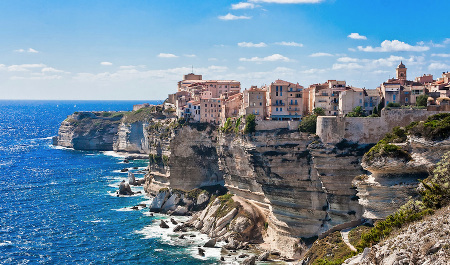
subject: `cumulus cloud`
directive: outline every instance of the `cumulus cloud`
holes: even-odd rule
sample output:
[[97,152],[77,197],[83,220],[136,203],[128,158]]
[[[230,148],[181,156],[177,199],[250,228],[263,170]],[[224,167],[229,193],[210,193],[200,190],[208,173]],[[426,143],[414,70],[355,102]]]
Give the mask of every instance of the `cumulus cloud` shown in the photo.
[[324,1],[325,0],[250,0],[250,2],[259,3],[267,3],[284,4],[311,4],[320,3]]
[[376,47],[368,46],[365,47],[361,46],[357,46],[358,50],[366,52],[391,52],[406,51],[410,51],[421,52],[429,50],[429,46],[421,46],[423,45],[414,46],[398,40],[386,40],[381,43],[380,47]]
[[185,54],[184,56],[189,58],[193,58],[197,56],[194,54]]
[[252,3],[245,2],[241,2],[237,4],[232,4],[231,7],[231,9],[235,10],[242,9],[252,9],[256,7],[256,5]]
[[345,63],[341,64],[337,63],[335,64],[333,64],[332,69],[335,70],[343,70],[341,69],[352,70],[359,69],[363,68],[363,66],[357,63]]
[[429,70],[448,70],[450,67],[450,65],[443,63],[433,62],[435,63],[431,63],[428,67]]
[[333,55],[329,53],[320,52],[318,53],[314,53],[308,56],[311,57],[329,57],[333,56]]
[[359,34],[360,33],[352,33],[347,36],[347,37],[352,39],[361,40],[367,40],[367,37]]
[[40,52],[32,48],[28,48],[27,50],[23,49],[19,49],[13,51],[15,52],[22,53],[38,53]]
[[25,72],[29,71],[34,68],[43,68],[47,66],[44,64],[22,64],[20,65],[12,65],[7,67],[7,70],[11,72]]
[[251,17],[242,15],[241,16],[237,16],[230,13],[226,14],[228,15],[220,16],[217,17],[221,20],[238,20],[247,19],[251,19]]
[[262,47],[266,47],[267,45],[266,43],[262,42],[258,43],[246,42],[241,42],[237,44],[239,45],[237,46],[242,47],[255,47],[259,48]]
[[161,53],[156,57],[163,58],[177,58],[178,56],[174,54],[166,53]]
[[432,54],[431,56],[435,57],[450,58],[450,54],[444,54],[440,53],[442,54]]
[[281,42],[277,42],[274,44],[285,46],[299,47],[303,47],[303,44],[302,43],[290,42],[283,41]]
[[62,70],[56,69],[52,67],[45,67],[41,69],[41,72],[44,73],[69,73],[67,72]]
[[239,61],[256,62],[265,62],[282,61],[286,62],[293,61],[290,59],[280,54],[275,54],[265,57],[260,57],[244,58],[240,58]]
[[100,63],[100,64],[104,66],[109,66],[113,65],[113,63],[105,61]]

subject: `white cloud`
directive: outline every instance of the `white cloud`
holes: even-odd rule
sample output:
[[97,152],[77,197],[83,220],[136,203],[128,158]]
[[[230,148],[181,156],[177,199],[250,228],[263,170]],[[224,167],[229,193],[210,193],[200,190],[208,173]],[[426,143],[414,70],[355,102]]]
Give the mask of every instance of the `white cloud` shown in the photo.
[[354,48],[348,48],[349,51],[355,52],[357,50]]
[[333,56],[333,55],[329,53],[320,52],[318,53],[314,53],[308,56],[311,57],[329,57]]
[[360,33],[352,33],[346,37],[348,37],[348,38],[360,40],[367,40],[367,37],[359,34]]
[[450,44],[450,38],[446,38],[443,42],[443,44]]
[[299,47],[303,47],[303,44],[302,43],[290,42],[283,41],[281,42],[277,42],[274,44],[285,46]]
[[218,61],[218,59],[216,58],[208,58],[208,61]]
[[235,10],[242,9],[252,9],[256,7],[256,5],[252,3],[245,2],[241,2],[237,4],[232,4],[231,7],[231,9]]
[[107,61],[99,63],[104,66],[110,66],[114,64],[110,62],[105,62]]
[[24,49],[20,49],[14,50],[14,52],[23,53],[39,53],[38,51],[32,48],[30,48],[26,50]]
[[311,4],[320,3],[324,1],[325,0],[250,0],[250,2],[259,3],[267,3],[284,4]]
[[450,65],[444,63],[440,63],[434,62],[436,63],[431,63],[428,67],[429,70],[448,70],[450,67]]
[[347,63],[352,62],[356,62],[360,61],[360,59],[348,57],[341,57],[336,60],[339,62]]
[[282,61],[286,62],[293,61],[287,57],[284,56],[279,54],[274,54],[269,56],[261,58],[261,57],[244,58],[240,58],[239,61],[256,62],[265,62]]
[[47,66],[44,64],[22,64],[20,65],[12,65],[8,67],[7,66],[8,71],[15,72],[23,72],[30,71],[30,69],[37,68],[43,68]]
[[176,58],[179,56],[174,55],[176,54],[164,53],[160,53],[158,56],[158,57],[163,58]]
[[261,47],[265,47],[268,45],[263,42],[258,43],[246,42],[242,42],[238,43],[238,46],[241,47],[255,47],[259,48]]
[[351,70],[359,69],[363,68],[363,66],[357,63],[345,63],[343,64],[333,64],[332,69],[335,70],[340,70],[344,69]]
[[429,50],[429,48],[430,47],[418,45],[420,46],[414,46],[407,44],[407,43],[396,40],[391,41],[387,40],[386,40],[382,42],[380,47],[376,47],[368,46],[365,47],[361,46],[357,46],[358,50],[368,52],[387,52],[408,51],[414,51],[418,52],[425,51]]
[[219,19],[224,20],[236,20],[247,19],[251,19],[251,17],[242,15],[243,16],[237,16],[230,13],[226,14],[228,15],[220,16],[218,16]]
[[432,54],[431,56],[435,57],[450,58],[450,54]]
[[320,69],[312,68],[313,69],[304,70],[300,72],[304,74],[309,74],[313,75],[314,74],[319,74],[324,73],[328,70],[324,69]]
[[56,69],[52,67],[45,67],[41,69],[41,72],[44,73],[69,73],[62,70]]
[[193,58],[197,56],[194,54],[185,54],[184,56],[189,58]]

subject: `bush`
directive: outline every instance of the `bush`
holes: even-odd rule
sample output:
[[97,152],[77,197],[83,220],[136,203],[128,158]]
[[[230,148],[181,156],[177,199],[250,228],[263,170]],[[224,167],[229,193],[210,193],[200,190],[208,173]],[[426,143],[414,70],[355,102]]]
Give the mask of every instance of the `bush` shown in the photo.
[[305,116],[301,121],[299,125],[299,131],[301,132],[305,132],[314,134],[316,133],[317,119],[318,115],[314,114],[313,115]]
[[416,99],[416,106],[419,106],[426,107],[427,105],[428,96],[424,94],[419,96]]
[[387,107],[398,108],[402,106],[398,103],[395,103],[391,102],[387,104]]
[[224,133],[231,133],[233,130],[233,126],[231,118],[227,118],[226,122],[224,124],[219,130]]
[[365,116],[363,110],[364,109],[360,106],[356,106],[353,110],[353,111],[347,114],[347,117],[363,117]]
[[416,123],[408,127],[409,132],[413,135],[418,137],[422,137],[429,140],[442,140],[447,139],[450,135],[450,113],[441,113],[428,117],[427,121]]
[[318,116],[325,116],[325,110],[323,108],[319,107],[313,109],[313,114],[317,115]]
[[254,133],[256,130],[256,116],[253,114],[248,114],[246,118],[246,123],[244,129],[244,133],[246,134],[250,133]]

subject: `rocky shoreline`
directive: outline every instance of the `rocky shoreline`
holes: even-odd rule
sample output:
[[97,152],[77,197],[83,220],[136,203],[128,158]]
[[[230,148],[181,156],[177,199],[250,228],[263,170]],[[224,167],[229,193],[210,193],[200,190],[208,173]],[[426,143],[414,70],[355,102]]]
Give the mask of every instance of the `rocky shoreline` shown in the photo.
[[[207,235],[214,243],[223,242],[224,251],[235,251],[249,248],[265,254],[269,259],[298,260],[302,258],[316,239],[327,237],[331,232],[353,227],[366,219],[375,220],[382,219],[393,213],[411,197],[416,196],[417,176],[410,173],[426,174],[449,146],[447,138],[438,143],[413,136],[409,137],[407,142],[396,144],[408,153],[413,162],[404,160],[405,156],[397,157],[376,156],[368,160],[364,155],[373,145],[353,143],[345,140],[335,144],[325,144],[316,136],[285,129],[262,131],[250,134],[221,133],[217,127],[207,124],[184,124],[170,116],[150,110],[144,118],[138,113],[125,114],[81,113],[71,115],[62,124],[55,144],[81,150],[112,150],[125,155],[124,163],[137,159],[148,159],[149,163],[144,179],[134,179],[130,174],[128,182],[122,181],[117,196],[133,196],[132,185],[142,185],[146,194],[154,197],[152,203],[146,206],[151,212],[166,214],[170,216],[192,216],[188,222],[174,227],[179,232],[196,230]],[[169,229],[174,222],[164,222],[161,229]],[[249,262],[259,259],[255,255],[251,255]],[[403,168],[408,171],[393,176],[392,172],[402,172]]]

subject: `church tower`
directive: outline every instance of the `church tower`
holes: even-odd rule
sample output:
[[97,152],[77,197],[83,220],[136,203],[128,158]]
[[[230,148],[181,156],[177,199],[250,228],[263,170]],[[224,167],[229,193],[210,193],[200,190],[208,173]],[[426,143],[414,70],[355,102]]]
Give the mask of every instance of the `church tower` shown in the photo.
[[403,63],[401,62],[398,66],[396,70],[396,78],[400,80],[406,80],[406,73],[407,69]]

